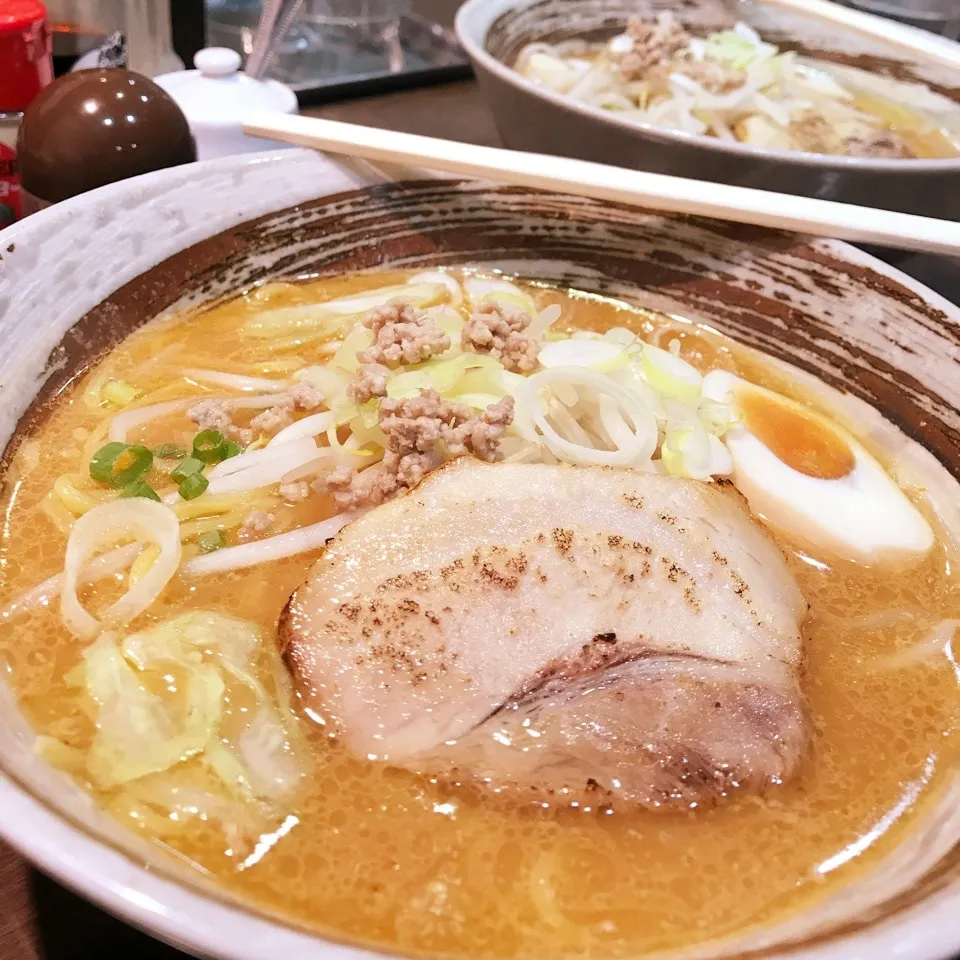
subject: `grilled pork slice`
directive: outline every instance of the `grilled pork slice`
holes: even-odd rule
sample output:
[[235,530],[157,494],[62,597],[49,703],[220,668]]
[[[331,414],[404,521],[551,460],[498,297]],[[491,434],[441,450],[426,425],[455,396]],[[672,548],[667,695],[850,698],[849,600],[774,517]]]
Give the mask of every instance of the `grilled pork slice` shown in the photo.
[[801,654],[800,626],[807,606],[780,553],[730,488],[618,469],[496,464],[461,458],[432,474],[409,494],[371,511],[339,532],[291,599],[281,625],[281,642],[305,703],[357,756],[452,780],[473,782],[489,792],[580,806],[670,806],[702,804],[736,790],[756,790],[791,776],[803,751],[804,729],[797,676]]

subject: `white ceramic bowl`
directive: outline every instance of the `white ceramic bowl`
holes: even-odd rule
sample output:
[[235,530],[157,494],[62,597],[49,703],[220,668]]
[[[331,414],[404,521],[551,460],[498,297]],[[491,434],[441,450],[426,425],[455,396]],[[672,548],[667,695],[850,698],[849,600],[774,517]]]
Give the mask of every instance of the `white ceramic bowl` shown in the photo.
[[[866,399],[884,409],[955,471],[960,457],[943,437],[958,436],[960,418],[953,406],[960,325],[958,310],[918,284],[843,244],[693,220],[670,220],[610,205],[484,185],[431,179],[421,171],[394,171],[420,182],[395,185],[353,164],[349,168],[310,152],[289,151],[182,166],[104,188],[43,211],[0,235],[0,442],[5,444],[43,383],[62,377],[62,361],[100,336],[107,339],[184,299],[193,301],[259,278],[396,264],[478,262],[626,296],[644,287],[654,303],[705,319],[862,397],[833,398],[840,410],[890,445],[906,474],[918,464],[935,475],[930,492],[950,527],[960,529],[955,482],[924,448],[883,423],[862,401]],[[371,953],[314,936],[239,903],[189,869],[131,834],[95,807],[85,793],[33,756],[31,735],[4,683],[0,682],[0,834],[42,869],[117,915],[190,952],[228,960],[361,958]],[[960,950],[960,773],[951,790],[898,849],[861,882],[829,898],[814,911],[717,949],[693,951],[689,957],[790,957],[796,960],[941,960]],[[251,230],[242,223],[263,216]]]

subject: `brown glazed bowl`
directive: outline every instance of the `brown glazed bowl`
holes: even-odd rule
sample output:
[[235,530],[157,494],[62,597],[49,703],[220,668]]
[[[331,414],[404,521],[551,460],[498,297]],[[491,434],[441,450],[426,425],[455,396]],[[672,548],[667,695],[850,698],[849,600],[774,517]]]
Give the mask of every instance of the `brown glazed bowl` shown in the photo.
[[[960,133],[960,45],[909,27],[813,0],[467,0],[457,15],[456,28],[506,146],[516,149],[578,158],[697,179],[753,187],[950,219],[960,219],[960,158],[931,160],[891,160],[833,156],[767,149],[658,128],[621,119],[615,113],[581,104],[524,78],[511,67],[529,42],[555,42],[575,38],[601,41],[621,32],[629,16],[651,18],[668,9],[693,33],[702,36],[744,20],[772,43],[838,64],[875,71],[907,84],[923,83],[957,104],[956,116],[950,109],[944,124]],[[905,102],[918,95],[917,87],[900,87]],[[849,26],[833,21],[839,15]],[[825,15],[821,8],[841,12]]]
[[[176,307],[201,303],[259,281],[365,270],[469,263],[607,294],[709,323],[792,367],[795,376],[817,375],[816,389],[851,430],[886,448],[895,474],[907,485],[922,479],[933,507],[960,547],[960,415],[955,408],[960,335],[960,310],[897,271],[841,243],[687,217],[664,217],[608,203],[473,182],[431,179],[422,171],[395,171],[396,181],[304,150],[241,156],[177,167],[104,187],[46,209],[2,233],[0,248],[0,445],[11,451],[49,398],[128,332]],[[122,917],[199,956],[229,960],[359,960],[380,955],[297,927],[285,918],[229,894],[203,874],[124,828],[33,752],[34,736],[0,670],[0,834],[44,870]],[[671,955],[671,960],[939,960],[960,953],[960,777],[959,768],[896,845],[889,842],[873,867],[799,915]]]

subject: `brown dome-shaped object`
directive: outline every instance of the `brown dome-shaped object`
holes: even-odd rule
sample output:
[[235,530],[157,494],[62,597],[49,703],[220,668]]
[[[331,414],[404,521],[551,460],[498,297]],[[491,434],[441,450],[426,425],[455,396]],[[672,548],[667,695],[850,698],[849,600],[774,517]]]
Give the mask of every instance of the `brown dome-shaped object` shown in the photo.
[[114,68],[83,70],[67,74],[45,89],[27,108],[19,130],[17,148],[25,211],[51,204],[118,180],[196,160],[196,148],[186,119],[174,100],[159,86],[147,78],[127,70]]

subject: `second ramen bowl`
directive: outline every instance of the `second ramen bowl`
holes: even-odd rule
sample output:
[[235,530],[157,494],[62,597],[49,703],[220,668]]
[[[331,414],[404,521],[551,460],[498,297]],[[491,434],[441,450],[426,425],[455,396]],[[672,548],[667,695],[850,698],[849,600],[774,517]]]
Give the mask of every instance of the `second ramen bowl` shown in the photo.
[[960,219],[960,158],[896,160],[823,155],[762,148],[635,123],[541,87],[512,68],[523,47],[534,42],[555,43],[569,39],[604,40],[620,32],[630,17],[652,18],[669,9],[693,34],[706,35],[744,20],[771,43],[822,60],[866,70],[894,80],[899,104],[933,92],[956,102],[960,130],[960,45],[906,26],[819,2],[801,3],[796,0],[754,0],[729,3],[718,0],[467,0],[457,17],[458,37],[471,59],[503,140],[510,148],[583,159],[657,172],[952,219]]

